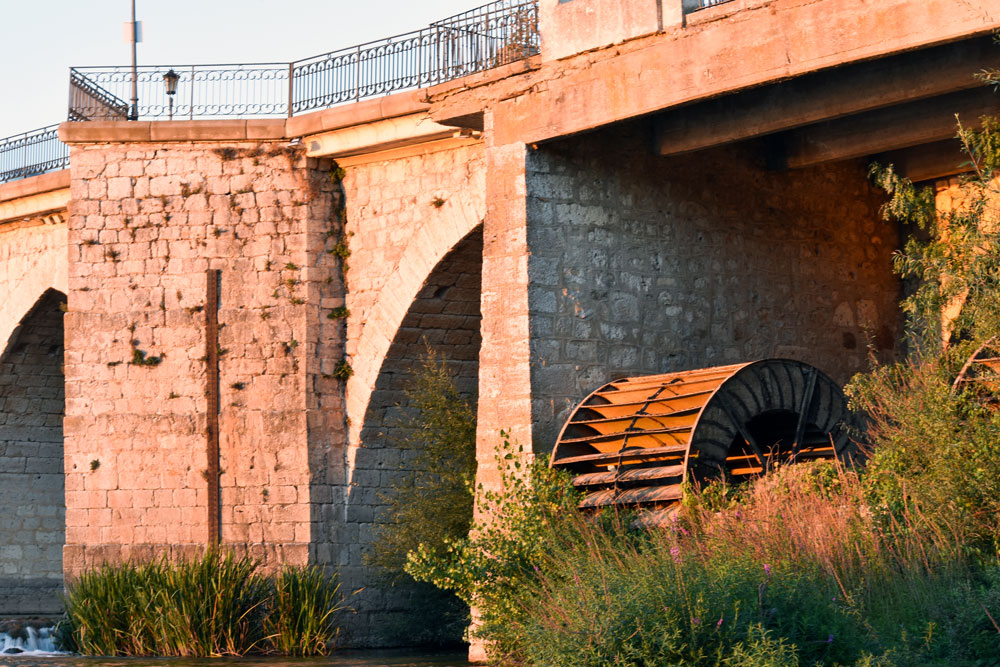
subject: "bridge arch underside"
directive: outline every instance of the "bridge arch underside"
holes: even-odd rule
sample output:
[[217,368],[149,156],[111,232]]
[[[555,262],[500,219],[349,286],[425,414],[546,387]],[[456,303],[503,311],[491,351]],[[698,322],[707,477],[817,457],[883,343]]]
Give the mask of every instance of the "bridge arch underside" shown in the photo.
[[390,584],[379,569],[371,565],[370,556],[377,536],[393,529],[389,502],[394,488],[411,481],[419,464],[415,460],[416,452],[400,445],[407,432],[402,423],[414,414],[406,396],[429,349],[443,363],[462,396],[473,402],[478,388],[483,232],[480,224],[451,250],[433,270],[410,305],[381,366],[361,430],[361,444],[356,453],[346,515],[347,523],[358,525],[359,543],[356,551],[342,555],[341,573],[349,590],[366,587],[350,602],[358,611],[352,632],[351,644],[380,646],[434,644],[460,640],[467,623],[466,609],[452,596],[443,594],[432,587],[407,580]]
[[882,358],[891,358],[902,332],[898,306],[901,285],[891,270],[891,254],[899,246],[898,229],[882,221],[879,210],[886,197],[867,180],[867,160],[859,159],[799,169],[768,169],[768,143],[758,140],[665,158],[652,153],[654,126],[645,119],[540,145],[526,154],[529,269],[528,291],[531,349],[532,440],[536,451],[548,450],[573,407],[592,390],[613,379],[781,357],[813,364],[841,384],[867,367],[869,346]]
[[62,552],[65,541],[65,511],[62,425],[64,413],[63,342],[63,307],[66,297],[59,291],[47,290],[15,329],[0,358],[0,617],[59,614],[62,607],[59,597],[63,586]]

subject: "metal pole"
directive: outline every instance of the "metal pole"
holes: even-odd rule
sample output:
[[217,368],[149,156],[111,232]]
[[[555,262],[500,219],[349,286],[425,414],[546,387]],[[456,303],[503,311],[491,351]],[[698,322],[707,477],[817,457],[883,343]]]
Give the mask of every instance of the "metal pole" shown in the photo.
[[129,120],[138,120],[138,103],[137,80],[137,36],[135,0],[131,0],[132,53],[131,109],[129,116]]
[[219,285],[221,276],[220,270],[211,269],[207,270],[207,288],[205,308],[206,352],[206,384],[207,412],[206,416],[207,464],[206,474],[207,488],[207,542],[210,547],[219,545],[221,538],[220,508],[221,504],[220,463],[220,443],[219,438],[220,416],[219,343],[219,323],[220,295]]

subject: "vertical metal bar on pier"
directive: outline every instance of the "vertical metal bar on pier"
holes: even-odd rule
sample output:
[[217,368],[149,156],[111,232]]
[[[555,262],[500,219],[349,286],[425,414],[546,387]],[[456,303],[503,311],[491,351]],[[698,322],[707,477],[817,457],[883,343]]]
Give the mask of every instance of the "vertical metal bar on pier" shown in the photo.
[[219,286],[221,275],[220,270],[208,269],[207,274],[207,282],[205,312],[206,344],[206,361],[207,365],[206,382],[207,412],[206,416],[207,456],[207,468],[206,473],[208,497],[207,502],[207,518],[208,544],[213,547],[221,542],[221,532],[220,515],[221,509],[219,423],[220,404],[219,363],[219,315],[220,303]]

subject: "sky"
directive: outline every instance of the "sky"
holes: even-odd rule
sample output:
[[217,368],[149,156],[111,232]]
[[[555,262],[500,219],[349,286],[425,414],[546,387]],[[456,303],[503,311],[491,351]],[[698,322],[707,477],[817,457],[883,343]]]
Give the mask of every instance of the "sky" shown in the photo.
[[[272,62],[287,62],[418,29],[430,23],[484,4],[486,0],[215,0],[136,0],[137,19],[143,23],[143,41],[138,46],[139,65],[171,65]],[[71,66],[128,65],[131,61],[130,46],[123,41],[123,23],[130,20],[132,0],[0,0],[0,138],[61,122],[66,118],[68,71]]]

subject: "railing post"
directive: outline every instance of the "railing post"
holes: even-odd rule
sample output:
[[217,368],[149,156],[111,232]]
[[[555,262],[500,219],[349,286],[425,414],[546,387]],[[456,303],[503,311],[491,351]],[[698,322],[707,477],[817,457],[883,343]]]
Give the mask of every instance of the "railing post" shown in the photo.
[[288,94],[287,113],[287,117],[291,118],[293,114],[294,88],[294,62],[290,62],[288,65]]
[[195,103],[195,93],[196,89],[195,80],[195,67],[193,64],[191,67],[190,87],[189,106],[189,120],[193,120],[193,114]]
[[361,46],[359,45],[356,49],[356,71],[355,94],[355,100],[356,102],[360,100],[361,88]]

